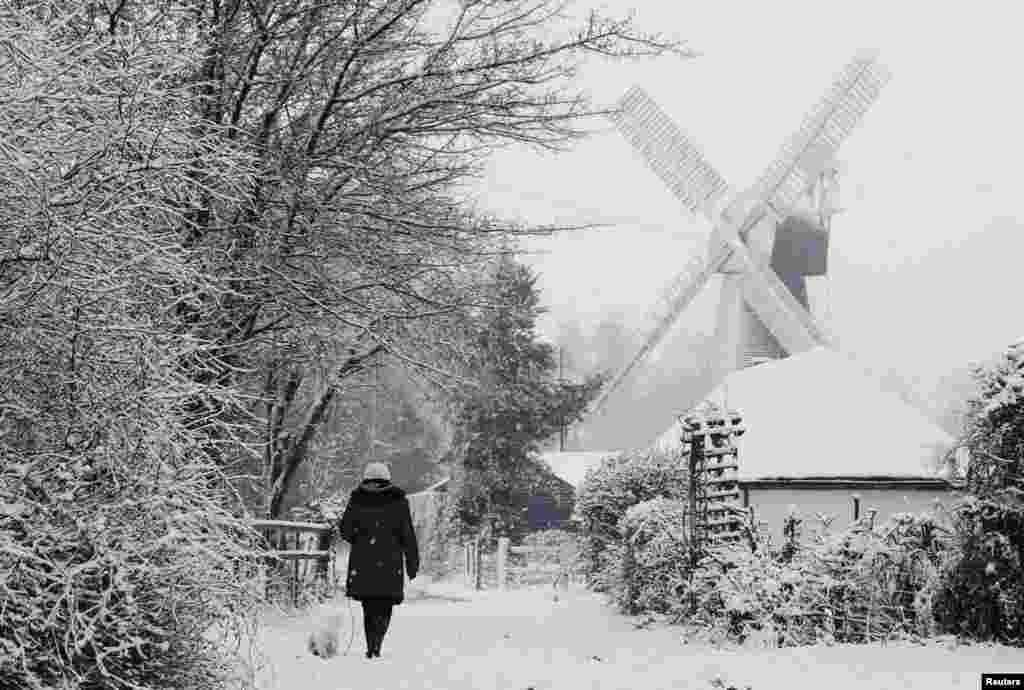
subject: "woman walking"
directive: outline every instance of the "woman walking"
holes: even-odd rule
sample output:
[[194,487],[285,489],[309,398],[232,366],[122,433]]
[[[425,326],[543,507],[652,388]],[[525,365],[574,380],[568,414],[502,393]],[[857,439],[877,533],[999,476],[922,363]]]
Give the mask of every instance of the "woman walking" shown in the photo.
[[406,493],[391,483],[389,468],[383,463],[371,462],[365,468],[363,481],[352,493],[340,523],[340,536],[351,545],[347,576],[346,595],[362,602],[368,659],[380,656],[381,645],[390,623],[393,606],[402,603],[404,596],[404,571],[411,581],[416,577],[419,565],[419,552]]

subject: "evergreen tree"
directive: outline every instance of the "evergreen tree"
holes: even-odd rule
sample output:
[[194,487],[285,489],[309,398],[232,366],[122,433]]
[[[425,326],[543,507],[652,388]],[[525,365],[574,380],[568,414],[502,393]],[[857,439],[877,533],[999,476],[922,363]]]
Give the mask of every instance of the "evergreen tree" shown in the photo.
[[458,415],[455,450],[451,453],[458,494],[455,517],[462,527],[473,531],[490,525],[503,530],[518,530],[525,522],[526,495],[551,488],[551,473],[538,456],[540,444],[557,433],[561,425],[577,422],[601,386],[603,375],[595,375],[578,384],[558,380],[555,348],[538,337],[535,320],[542,313],[536,275],[531,269],[507,257],[497,263],[493,282],[494,306],[479,313],[479,329],[473,338],[481,387],[465,397]]

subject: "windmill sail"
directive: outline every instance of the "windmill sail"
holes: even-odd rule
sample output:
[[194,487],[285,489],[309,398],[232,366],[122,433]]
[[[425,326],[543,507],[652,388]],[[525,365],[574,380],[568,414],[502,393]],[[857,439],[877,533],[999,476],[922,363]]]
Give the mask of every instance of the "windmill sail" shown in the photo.
[[657,347],[668,333],[680,315],[696,297],[731,253],[731,249],[723,245],[716,256],[708,263],[697,257],[692,258],[685,270],[676,276],[670,285],[671,298],[660,313],[656,315],[654,328],[645,336],[643,345],[631,359],[604,388],[592,407],[590,412],[595,413],[602,410],[608,399],[628,377]]
[[619,100],[619,109],[610,116],[618,130],[641,155],[647,164],[692,213],[700,211],[714,223],[717,219],[714,214],[716,206],[728,192],[728,186],[722,176],[706,161],[697,145],[677,126],[641,88],[634,86]]
[[787,352],[791,354],[808,350],[823,343],[823,334],[808,311],[800,304],[771,268],[752,261],[747,264],[746,276],[742,284],[744,300],[752,307],[758,318]]
[[855,57],[840,73],[827,93],[811,110],[798,130],[783,145],[778,155],[755,184],[759,196],[780,213],[792,207],[858,124],[890,78],[890,73],[876,61],[873,54],[863,53]]
[[[799,129],[785,142],[776,158],[754,185],[755,193],[779,219],[772,248],[771,270],[763,271],[759,279],[770,285],[770,289],[784,305],[784,309],[796,318],[817,344],[829,344],[831,340],[810,313],[805,276],[824,274],[827,257],[827,234],[821,232],[819,236],[796,216],[788,215],[843,142],[853,131],[890,77],[888,71],[876,62],[873,55],[865,53],[857,56],[842,70],[827,93],[807,115]],[[744,310],[745,334],[743,362],[748,364],[805,350],[814,344],[792,337],[796,331],[784,331],[783,318],[765,301],[766,293],[756,294],[749,281],[745,281],[744,297],[752,309]]]

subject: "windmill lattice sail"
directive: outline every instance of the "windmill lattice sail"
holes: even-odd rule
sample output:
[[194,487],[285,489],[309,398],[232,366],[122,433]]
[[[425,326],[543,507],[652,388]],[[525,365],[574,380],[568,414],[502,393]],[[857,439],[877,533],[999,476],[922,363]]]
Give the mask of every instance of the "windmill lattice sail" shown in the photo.
[[840,73],[827,93],[812,109],[804,119],[800,127],[783,145],[777,157],[755,184],[758,197],[764,199],[776,212],[783,213],[794,205],[858,124],[890,78],[889,70],[877,62],[873,53],[860,53]]
[[680,315],[710,280],[720,264],[724,262],[731,250],[726,245],[722,245],[719,256],[709,262],[705,262],[701,256],[694,256],[688,263],[685,269],[673,279],[668,299],[657,311],[649,316],[655,321],[653,328],[647,334],[643,344],[630,360],[603,389],[601,394],[594,403],[590,411],[593,415],[602,410],[607,400],[631,373],[660,343],[668,333]]
[[647,164],[693,214],[699,210],[714,221],[715,207],[727,193],[729,188],[723,177],[708,163],[697,146],[660,108],[641,88],[634,86],[619,100],[619,110],[610,116],[612,121],[631,145],[642,153]]

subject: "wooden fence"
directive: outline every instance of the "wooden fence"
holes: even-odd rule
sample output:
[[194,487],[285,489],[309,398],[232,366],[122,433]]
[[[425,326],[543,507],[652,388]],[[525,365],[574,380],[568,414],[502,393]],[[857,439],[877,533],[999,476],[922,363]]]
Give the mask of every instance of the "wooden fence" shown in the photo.
[[463,573],[468,585],[476,589],[491,587],[506,589],[511,587],[549,584],[565,589],[571,582],[576,581],[576,548],[569,544],[542,546],[511,546],[509,538],[498,538],[497,550],[487,553],[479,540],[471,540],[462,547]]
[[[338,568],[336,548],[333,542],[333,527],[328,524],[270,520],[253,520],[252,528],[261,534],[267,562],[266,594],[268,598],[277,599],[285,598],[294,605],[298,605],[303,594],[311,590],[322,596],[330,596],[335,589]],[[511,546],[509,538],[498,538],[497,550],[489,552],[482,548],[480,540],[472,540],[461,547],[455,547],[450,557],[461,562],[467,583],[476,589],[491,588],[505,589],[510,587],[551,584],[565,589],[576,578],[576,551],[571,544],[553,545]]]
[[328,524],[296,522],[276,520],[254,520],[251,525],[262,536],[267,555],[268,572],[266,585],[268,598],[277,598],[284,594],[295,606],[299,603],[300,594],[309,587],[318,590],[322,596],[330,595],[336,578],[335,567],[335,553],[332,542],[332,526]]

